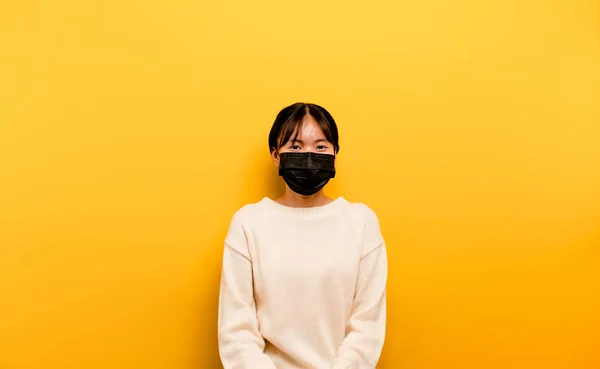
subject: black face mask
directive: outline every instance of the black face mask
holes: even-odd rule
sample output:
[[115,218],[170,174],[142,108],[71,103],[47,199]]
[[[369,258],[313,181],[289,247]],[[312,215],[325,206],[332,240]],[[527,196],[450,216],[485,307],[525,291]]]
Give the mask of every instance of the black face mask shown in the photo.
[[335,155],[310,152],[287,152],[280,154],[279,174],[293,191],[299,194],[307,196],[315,194],[325,186],[331,178],[335,178]]

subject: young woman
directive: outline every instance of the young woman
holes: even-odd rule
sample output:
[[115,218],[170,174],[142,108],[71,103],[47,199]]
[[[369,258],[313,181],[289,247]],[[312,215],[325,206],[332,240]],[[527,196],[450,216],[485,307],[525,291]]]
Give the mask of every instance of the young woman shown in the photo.
[[283,109],[276,117],[269,136],[269,147],[273,161],[286,185],[285,194],[275,200],[264,197],[260,202],[243,206],[233,217],[225,243],[219,305],[219,350],[224,369],[372,369],[376,367],[382,348],[385,334],[387,261],[385,245],[375,213],[363,204],[350,202],[341,197],[331,199],[324,195],[323,188],[335,174],[335,155],[339,152],[338,131],[335,121],[324,108],[314,104],[297,103]]

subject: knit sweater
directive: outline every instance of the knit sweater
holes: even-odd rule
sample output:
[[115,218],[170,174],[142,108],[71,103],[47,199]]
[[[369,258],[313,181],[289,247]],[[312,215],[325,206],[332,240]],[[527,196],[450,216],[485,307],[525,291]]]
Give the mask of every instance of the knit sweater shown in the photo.
[[385,337],[387,261],[385,246],[376,214],[364,204],[350,202],[340,197],[326,205],[307,208],[295,208],[282,205],[268,198],[241,208],[233,216],[225,242],[219,301],[218,332],[220,358],[225,369],[371,369],[376,367]]

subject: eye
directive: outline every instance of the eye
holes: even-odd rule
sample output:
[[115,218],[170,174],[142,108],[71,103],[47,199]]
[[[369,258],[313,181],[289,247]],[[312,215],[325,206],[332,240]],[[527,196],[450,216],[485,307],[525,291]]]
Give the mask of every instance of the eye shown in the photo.
[[317,150],[323,150],[327,149],[327,146],[323,145],[318,145],[317,148]]
[[290,149],[294,150],[298,150],[301,148],[297,145],[294,144],[290,146]]

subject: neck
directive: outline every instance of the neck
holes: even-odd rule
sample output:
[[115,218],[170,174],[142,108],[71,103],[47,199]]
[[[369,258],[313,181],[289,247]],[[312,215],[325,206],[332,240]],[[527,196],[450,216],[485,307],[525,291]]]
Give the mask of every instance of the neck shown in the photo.
[[323,189],[314,194],[309,196],[300,195],[292,191],[286,186],[286,190],[283,196],[275,200],[280,204],[291,207],[304,208],[320,206],[325,205],[333,201],[332,199],[324,195]]

